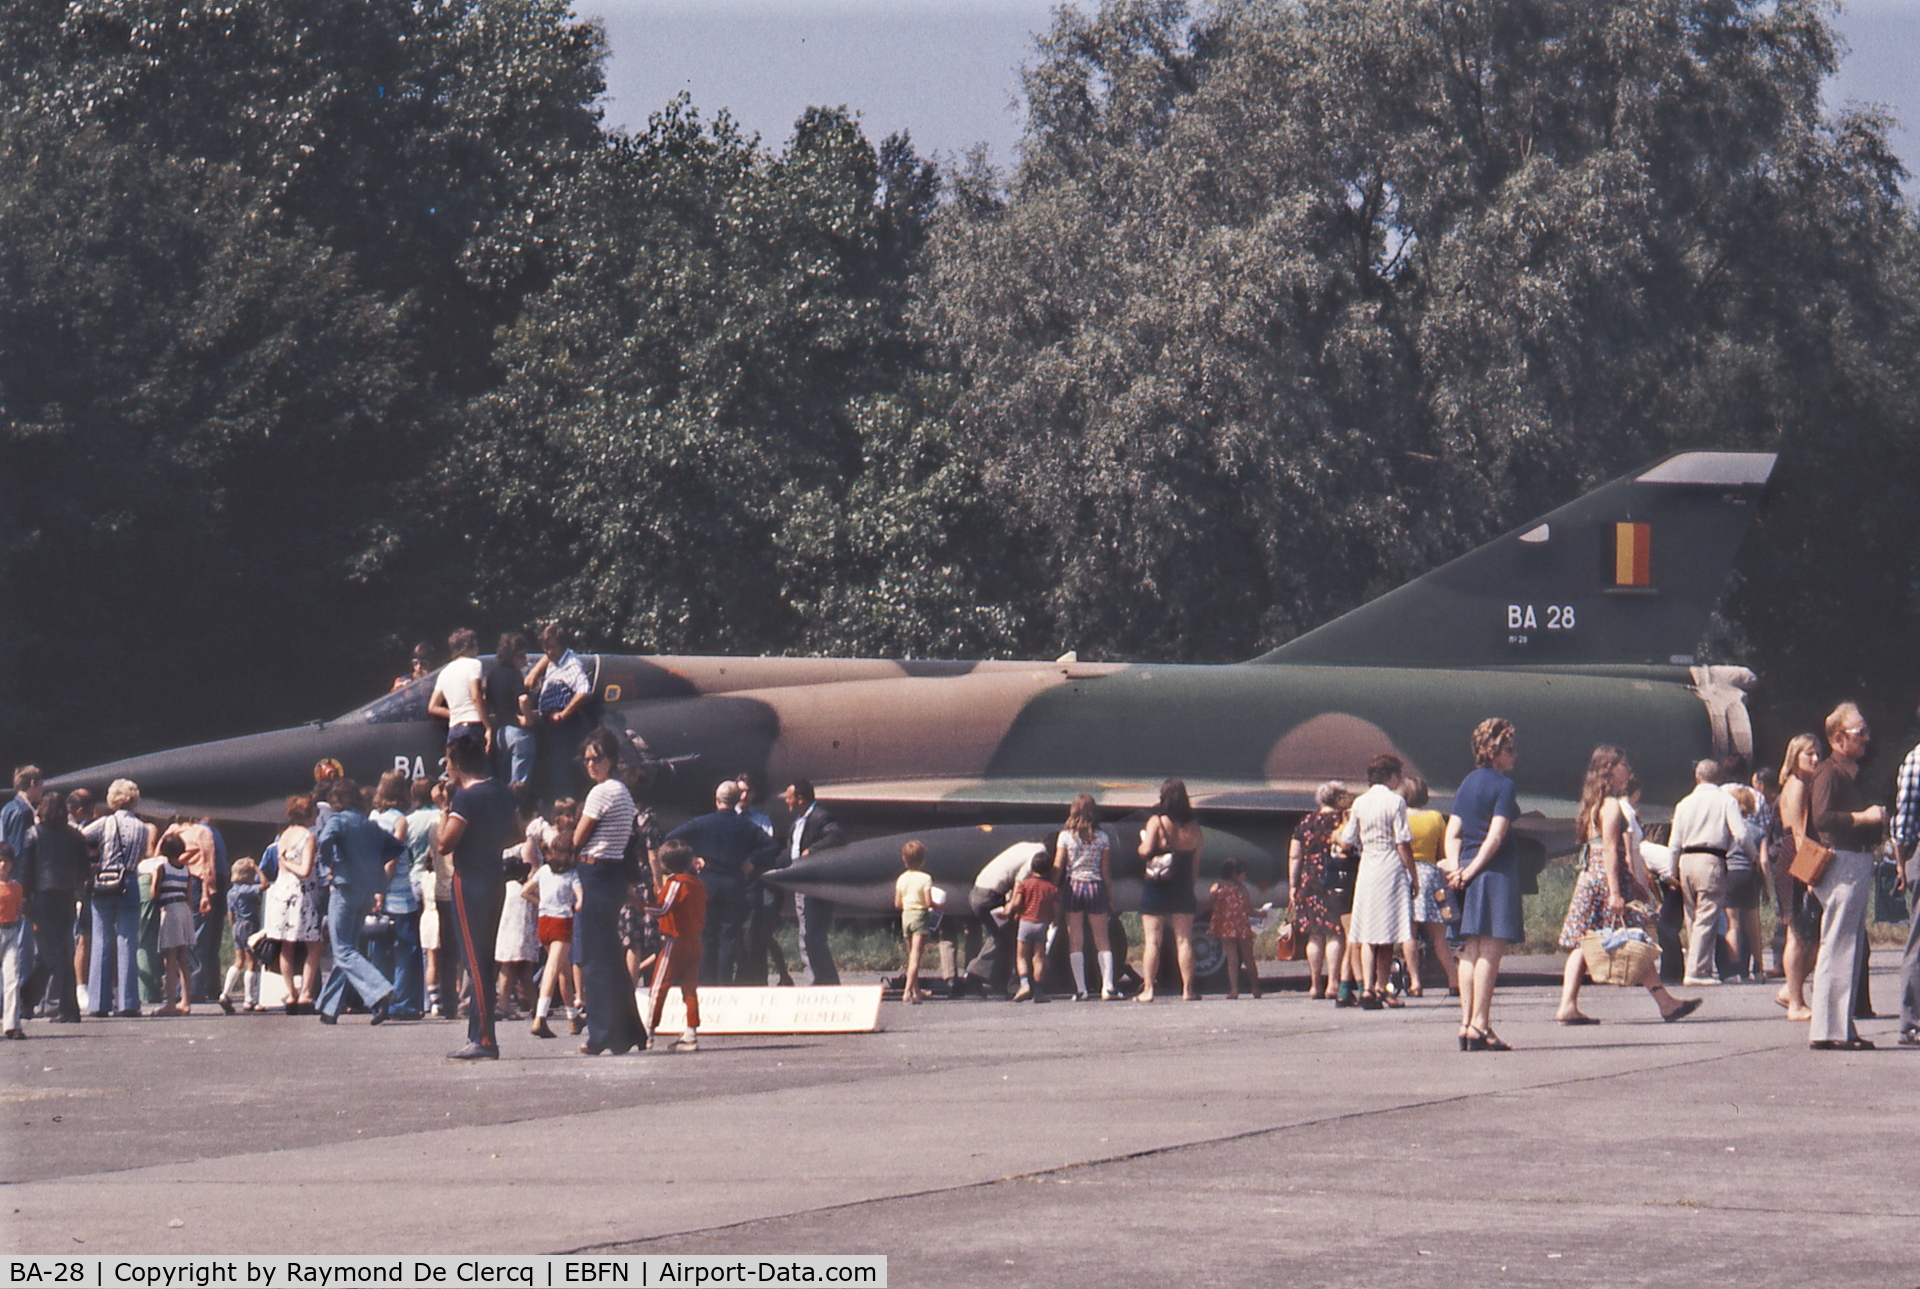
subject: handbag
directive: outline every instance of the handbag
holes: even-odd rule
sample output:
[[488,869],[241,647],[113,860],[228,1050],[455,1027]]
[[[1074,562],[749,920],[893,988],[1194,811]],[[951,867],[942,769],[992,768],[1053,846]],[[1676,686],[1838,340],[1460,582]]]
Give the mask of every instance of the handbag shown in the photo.
[[110,897],[120,896],[128,890],[128,874],[137,864],[146,843],[146,828],[135,821],[129,826],[121,816],[112,816],[101,840],[99,857],[92,863],[89,874],[89,887],[93,894]]
[[276,972],[279,968],[279,957],[281,949],[281,942],[271,938],[266,930],[262,929],[249,937],[246,947],[252,955],[257,966],[264,970]]
[[1651,981],[1658,969],[1659,949],[1641,931],[1625,931],[1617,928],[1610,931],[1590,931],[1580,938],[1580,949],[1590,978],[1595,984],[1628,986],[1645,985]]
[[1146,881],[1164,881],[1172,876],[1174,857],[1171,852],[1164,852],[1150,857],[1145,866],[1143,874]]
[[1286,962],[1295,960],[1299,955],[1300,946],[1295,923],[1290,917],[1280,930],[1276,942],[1276,960]]
[[1809,888],[1815,885],[1824,875],[1833,858],[1833,850],[1808,837],[1798,837],[1794,858],[1789,867],[1789,874]]

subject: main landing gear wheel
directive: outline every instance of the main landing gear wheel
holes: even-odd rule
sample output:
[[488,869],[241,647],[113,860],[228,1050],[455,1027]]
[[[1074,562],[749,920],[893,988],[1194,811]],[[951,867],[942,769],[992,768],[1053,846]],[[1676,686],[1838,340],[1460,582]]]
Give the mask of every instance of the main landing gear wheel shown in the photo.
[[1192,935],[1193,969],[1196,980],[1205,980],[1225,972],[1226,956],[1223,942],[1209,933],[1197,931]]

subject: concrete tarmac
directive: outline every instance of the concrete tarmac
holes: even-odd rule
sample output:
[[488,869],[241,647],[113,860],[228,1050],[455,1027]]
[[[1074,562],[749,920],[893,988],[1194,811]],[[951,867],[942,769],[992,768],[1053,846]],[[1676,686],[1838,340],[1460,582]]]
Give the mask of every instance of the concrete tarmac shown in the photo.
[[[38,1253],[886,1253],[893,1285],[1043,1285],[1092,1278],[1104,1285],[1920,1285],[1920,1256],[1903,1237],[1920,1213],[1920,1184],[1912,1158],[1920,1050],[1898,1048],[1892,1019],[1861,1022],[1880,1051],[1813,1054],[1761,984],[1707,988],[1697,1017],[1668,1026],[1642,992],[1588,987],[1582,1003],[1605,1024],[1570,1030],[1552,1022],[1557,989],[1540,982],[1503,991],[1494,1018],[1514,1053],[1458,1053],[1456,1005],[1434,993],[1395,1012],[1342,1011],[1289,989],[1263,1000],[1020,1005],[979,1001],[885,1004],[877,1034],[708,1039],[699,1053],[579,1057],[571,1039],[534,1040],[519,1023],[501,1026],[505,1060],[471,1067],[444,1062],[465,1026],[440,1022],[332,1027],[275,1014],[29,1024],[29,1041],[0,1044],[5,1250]],[[1878,953],[1873,994],[1883,1012],[1895,1003],[1894,956]],[[1559,960],[1516,963],[1542,982]]]

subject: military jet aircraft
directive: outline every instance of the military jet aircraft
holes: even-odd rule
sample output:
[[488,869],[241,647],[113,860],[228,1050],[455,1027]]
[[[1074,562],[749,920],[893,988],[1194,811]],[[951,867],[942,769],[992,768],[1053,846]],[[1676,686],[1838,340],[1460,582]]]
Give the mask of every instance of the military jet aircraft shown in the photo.
[[[1707,665],[1693,655],[1775,464],[1772,453],[1683,452],[1614,482],[1258,658],[1232,665],[1011,661],[909,661],[770,657],[582,656],[595,685],[598,722],[622,735],[632,761],[654,771],[653,796],[666,812],[704,810],[716,780],[744,770],[773,787],[804,776],[864,846],[806,860],[780,874],[784,884],[887,909],[903,836],[955,828],[939,880],[960,880],[1005,850],[993,828],[1057,824],[1074,793],[1090,791],[1115,818],[1152,805],[1164,776],[1183,776],[1204,823],[1223,834],[1210,859],[1238,852],[1262,887],[1278,882],[1287,833],[1325,778],[1361,781],[1370,756],[1392,750],[1433,785],[1440,805],[1472,765],[1467,735],[1483,717],[1502,715],[1518,726],[1517,780],[1535,855],[1566,845],[1588,754],[1601,741],[1629,748],[1652,802],[1678,800],[1699,757],[1752,749],[1743,693],[1755,678],[1743,668]],[[63,775],[54,786],[99,788],[116,776],[137,780],[149,807],[270,823],[323,758],[364,782],[393,767],[417,775],[437,772],[445,728],[427,715],[430,677],[331,721],[163,752]]]

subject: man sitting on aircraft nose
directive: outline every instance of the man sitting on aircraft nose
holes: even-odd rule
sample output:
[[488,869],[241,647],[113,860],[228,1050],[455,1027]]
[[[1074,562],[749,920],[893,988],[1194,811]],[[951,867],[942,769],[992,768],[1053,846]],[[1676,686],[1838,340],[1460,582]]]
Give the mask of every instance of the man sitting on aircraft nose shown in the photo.
[[698,875],[706,888],[706,917],[702,935],[701,984],[733,985],[743,957],[741,942],[747,911],[746,896],[748,879],[756,872],[768,869],[778,852],[778,844],[755,824],[735,811],[741,794],[738,782],[729,778],[717,786],[715,812],[697,817],[668,834],[667,841],[684,841],[704,863]]
[[375,1025],[384,1021],[395,996],[391,982],[360,952],[360,940],[366,918],[389,885],[391,865],[406,854],[405,844],[361,814],[361,790],[351,779],[339,778],[329,787],[329,801],[334,809],[316,837],[316,851],[332,891],[327,908],[327,929],[334,962],[318,998],[317,1011],[322,1024],[336,1024],[349,983],[372,1012]]
[[463,628],[452,632],[448,642],[453,658],[442,670],[429,701],[429,714],[448,721],[447,743],[466,736],[480,739],[491,753],[494,734],[483,681],[484,669],[478,658],[478,636],[472,629]]

